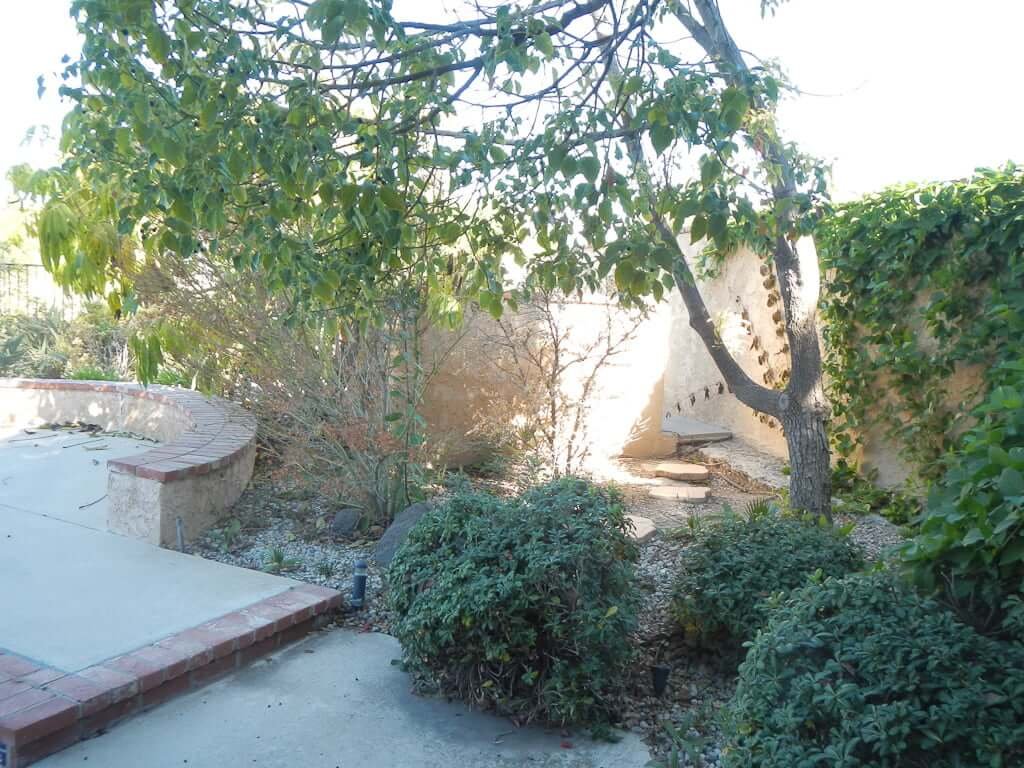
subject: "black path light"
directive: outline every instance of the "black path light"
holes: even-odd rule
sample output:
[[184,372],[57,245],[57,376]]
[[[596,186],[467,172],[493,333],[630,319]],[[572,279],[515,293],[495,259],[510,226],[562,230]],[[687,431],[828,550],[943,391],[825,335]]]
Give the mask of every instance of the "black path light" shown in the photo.
[[654,664],[651,668],[653,690],[656,697],[661,697],[666,690],[671,671],[671,667],[666,664]]
[[357,560],[354,565],[352,594],[350,602],[351,607],[355,609],[360,609],[364,606],[368,569],[367,562],[363,560]]

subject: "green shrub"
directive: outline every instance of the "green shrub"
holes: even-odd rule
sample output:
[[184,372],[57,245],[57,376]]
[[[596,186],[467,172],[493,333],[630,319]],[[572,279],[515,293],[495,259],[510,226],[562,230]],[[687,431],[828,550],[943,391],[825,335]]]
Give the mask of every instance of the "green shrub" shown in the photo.
[[110,380],[121,380],[127,363],[125,335],[125,321],[116,319],[105,305],[91,302],[72,321],[65,320],[58,310],[41,308],[33,314],[19,314],[0,316],[0,376]]
[[962,616],[984,631],[997,629],[1009,619],[1019,603],[1012,599],[1022,594],[1024,582],[1024,387],[998,386],[978,410],[979,422],[963,436],[959,451],[948,458],[946,474],[931,490],[919,534],[900,550],[904,562],[918,585],[936,594],[941,593]]
[[117,381],[121,380],[116,373],[98,367],[90,366],[86,366],[70,372],[68,379],[77,380],[106,381]]
[[767,599],[774,593],[803,586],[813,575],[840,576],[862,567],[862,558],[858,549],[833,529],[795,517],[784,517],[759,505],[752,508],[753,514],[743,518],[732,515],[714,525],[698,529],[694,544],[688,551],[675,586],[673,612],[687,634],[704,641],[730,641],[737,646],[751,637],[765,623],[768,611]]
[[59,378],[63,375],[68,359],[62,341],[68,326],[59,313],[53,310],[43,310],[36,314],[13,314],[0,317],[0,376],[39,378]]
[[563,478],[508,501],[463,488],[422,517],[388,570],[389,602],[397,618],[392,628],[402,645],[405,666],[421,681],[474,705],[494,709],[522,724],[534,720],[553,723],[607,723],[611,696],[633,654],[629,637],[636,625],[635,544],[628,536],[628,524],[618,492],[573,478]]
[[1014,766],[1024,765],[1024,648],[983,637],[933,601],[919,597],[887,574],[878,573],[828,581],[793,592],[772,614],[769,623],[750,645],[729,710],[724,764],[731,767],[790,768],[817,766],[869,767]]
[[922,507],[919,500],[899,490],[882,488],[875,484],[877,470],[866,471],[844,458],[839,458],[832,472],[832,494],[839,499],[840,504],[834,506],[833,511],[858,515],[878,514],[898,525],[906,525],[919,516]]

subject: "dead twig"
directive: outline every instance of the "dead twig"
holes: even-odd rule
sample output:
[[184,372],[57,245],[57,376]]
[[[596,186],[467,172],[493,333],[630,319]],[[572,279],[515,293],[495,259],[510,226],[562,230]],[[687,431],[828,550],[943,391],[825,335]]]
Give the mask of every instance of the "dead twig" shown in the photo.
[[86,444],[92,442],[101,441],[106,438],[103,438],[94,437],[89,439],[80,441],[73,443],[67,444],[62,446],[64,449],[77,446]]
[[41,436],[35,436],[23,438],[18,438],[12,439],[6,442],[12,443],[19,442],[26,442],[39,440],[51,438],[57,436],[57,433]]

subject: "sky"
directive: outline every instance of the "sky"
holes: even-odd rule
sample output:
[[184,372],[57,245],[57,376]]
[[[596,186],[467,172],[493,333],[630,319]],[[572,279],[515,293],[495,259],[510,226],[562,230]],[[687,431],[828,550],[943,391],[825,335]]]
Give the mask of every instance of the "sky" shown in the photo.
[[[721,0],[723,16],[741,48],[778,61],[803,94],[786,102],[779,113],[784,134],[807,151],[833,163],[833,197],[847,199],[897,183],[957,178],[969,175],[975,167],[1001,165],[1011,159],[1024,162],[1024,99],[1020,99],[1020,30],[1024,28],[1024,1],[1006,0],[794,0],[781,6],[775,17],[761,18],[758,0]],[[70,0],[36,0],[6,4],[0,34],[0,100],[5,114],[0,123],[0,174],[16,163],[49,164],[57,160],[56,138],[66,107],[56,94],[62,55],[75,56],[80,45],[68,11]],[[21,143],[32,125],[48,128],[53,138],[48,142]],[[48,76],[46,93],[37,98],[37,76]],[[416,9],[434,2],[440,15],[445,0],[415,0]],[[4,202],[11,196],[5,179],[0,184]]]

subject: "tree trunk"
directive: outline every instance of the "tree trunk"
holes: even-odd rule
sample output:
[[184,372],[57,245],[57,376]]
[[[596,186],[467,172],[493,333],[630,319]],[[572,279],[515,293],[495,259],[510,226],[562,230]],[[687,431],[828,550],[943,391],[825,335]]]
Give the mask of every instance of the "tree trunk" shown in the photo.
[[[796,173],[786,148],[774,131],[764,131],[757,151],[774,172],[771,192],[777,214],[777,232],[772,262],[779,284],[791,361],[791,378],[784,392],[763,388],[752,382],[722,345],[710,323],[709,315],[680,249],[682,267],[677,266],[675,280],[689,312],[691,325],[701,336],[718,367],[740,401],[781,421],[790,456],[790,495],[792,507],[831,519],[831,475],[830,454],[825,425],[829,415],[828,401],[822,385],[822,361],[816,321],[820,276],[816,255],[808,242],[803,253],[798,252],[793,230],[794,200],[797,193]],[[672,11],[703,49],[714,59],[727,80],[742,88],[751,74],[742,54],[721,18],[717,0],[692,0],[701,18],[699,22],[688,4],[675,4]],[[664,240],[670,234],[662,221],[655,220]],[[755,96],[754,108],[764,108],[763,102]]]
[[823,415],[819,408],[791,405],[779,418],[783,426],[790,459],[790,503],[793,508],[805,511],[817,517],[823,516],[831,523],[831,474],[829,445]]

